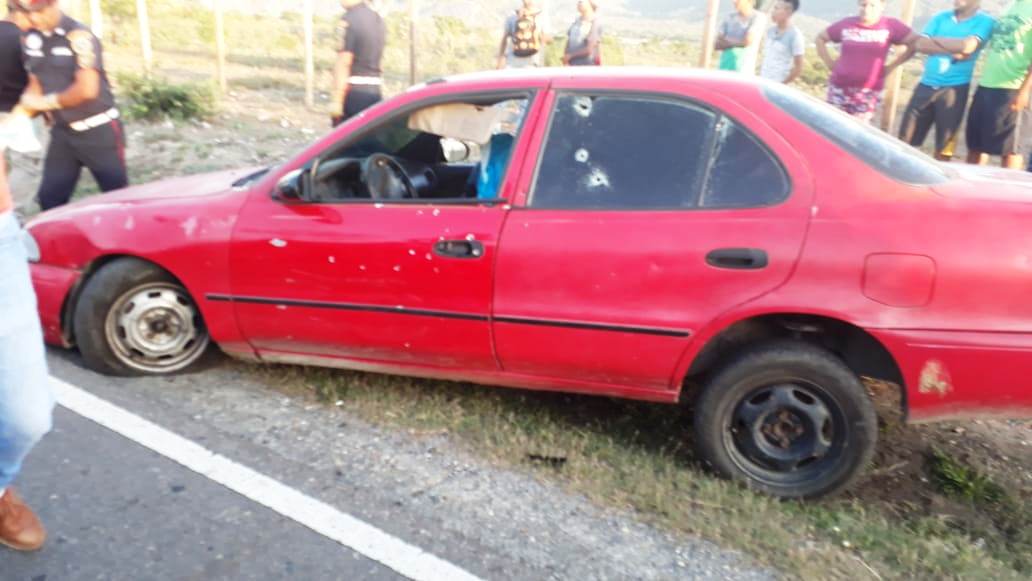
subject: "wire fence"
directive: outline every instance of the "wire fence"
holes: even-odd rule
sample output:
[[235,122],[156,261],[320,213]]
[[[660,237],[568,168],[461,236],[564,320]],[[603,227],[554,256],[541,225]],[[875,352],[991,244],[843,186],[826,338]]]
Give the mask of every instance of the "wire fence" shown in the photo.
[[[332,65],[328,49],[337,43],[335,21],[341,17],[340,0],[61,0],[67,12],[89,25],[100,38],[118,34],[117,42],[137,46],[140,68],[147,74],[155,69],[156,49],[209,51],[214,64],[213,79],[224,93],[229,89],[228,61],[255,56],[255,46],[303,75],[304,101],[309,108],[315,106],[318,87],[329,84],[323,79]],[[473,1],[449,2],[430,2],[426,0],[373,0],[377,9],[386,14],[393,46],[388,50],[388,83],[402,86],[415,83],[431,72],[438,74],[491,68],[500,38],[504,4]],[[671,53],[673,65],[711,67],[716,26],[724,0],[708,0],[701,24],[701,38],[685,42],[669,41],[669,46],[652,54]],[[882,127],[892,127],[896,113],[902,70],[897,70],[887,81]],[[625,64],[624,52],[634,52],[648,41],[621,43],[614,39],[604,52],[612,57],[605,64]],[[902,20],[912,23],[917,0],[902,0]],[[557,0],[544,3],[552,20],[561,13]]]

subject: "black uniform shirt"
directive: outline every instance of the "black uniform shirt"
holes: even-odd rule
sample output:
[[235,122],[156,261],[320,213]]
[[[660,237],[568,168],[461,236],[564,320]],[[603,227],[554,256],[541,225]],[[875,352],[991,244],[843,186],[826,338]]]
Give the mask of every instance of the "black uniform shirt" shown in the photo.
[[54,112],[56,120],[62,124],[68,124],[85,119],[110,110],[115,104],[109,81],[104,70],[101,44],[87,27],[65,15],[53,33],[46,34],[33,30],[26,34],[24,41],[27,70],[37,78],[42,86],[44,94],[61,93],[73,85],[77,71],[84,69],[96,69],[100,75],[100,92],[98,98],[84,103],[76,107],[64,109]]
[[0,21],[0,112],[10,112],[19,101],[28,81],[27,74],[25,70],[22,49],[21,32],[13,23],[6,21]]
[[386,37],[386,28],[382,17],[364,2],[347,10],[340,23],[340,29],[341,39],[340,52],[351,52],[354,56],[351,71],[351,76],[381,77],[382,71],[382,59]]

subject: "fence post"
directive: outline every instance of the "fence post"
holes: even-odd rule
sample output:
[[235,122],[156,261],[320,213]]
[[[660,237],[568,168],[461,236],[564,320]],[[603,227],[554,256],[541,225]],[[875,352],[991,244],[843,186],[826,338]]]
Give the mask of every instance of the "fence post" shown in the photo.
[[304,48],[305,92],[305,105],[310,108],[314,107],[314,78],[315,74],[314,59],[314,17],[313,0],[304,0],[303,9]]
[[703,40],[702,51],[700,61],[700,67],[704,69],[710,68],[712,62],[716,37],[717,20],[720,6],[720,0],[708,0],[706,15],[704,23]]
[[90,0],[90,27],[94,35],[99,39],[103,39],[103,20],[101,4],[101,0]]
[[136,6],[140,32],[142,53],[145,71],[149,75],[152,69],[153,57],[147,0],[136,0]]
[[[903,67],[901,66],[894,71],[887,80],[886,87],[886,92],[883,109],[882,129],[887,132],[891,132],[895,119],[902,77]],[[911,27],[915,16],[916,0],[905,0],[902,15],[902,21]]]
[[417,34],[416,17],[417,11],[416,0],[409,0],[408,4],[409,10],[409,27],[410,45],[409,49],[410,65],[409,77],[410,85],[414,85],[416,81],[418,69],[417,64]]
[[228,86],[225,69],[226,53],[223,7],[223,0],[214,0],[215,24],[216,56],[217,76],[219,87],[223,93],[228,92]]

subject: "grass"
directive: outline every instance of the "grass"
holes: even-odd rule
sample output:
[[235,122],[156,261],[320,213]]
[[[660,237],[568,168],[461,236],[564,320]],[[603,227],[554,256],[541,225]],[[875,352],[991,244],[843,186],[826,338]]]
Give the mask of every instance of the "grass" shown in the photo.
[[943,492],[975,504],[992,505],[1000,503],[1006,496],[1004,489],[987,476],[940,450],[933,450],[930,456],[930,471],[937,484]]
[[[478,454],[504,466],[530,471],[604,505],[632,509],[642,518],[664,528],[700,536],[739,550],[788,574],[804,578],[925,578],[948,579],[974,578],[1019,579],[1031,575],[1028,510],[1020,511],[1008,521],[977,525],[931,515],[902,518],[852,498],[818,503],[779,502],[709,476],[692,457],[689,419],[678,407],[566,395],[529,393],[442,382],[358,373],[273,366],[256,371],[264,380],[289,390],[304,389],[331,405],[338,405],[374,424],[420,433],[446,433]],[[1003,502],[1007,495],[1001,491],[994,502]]]

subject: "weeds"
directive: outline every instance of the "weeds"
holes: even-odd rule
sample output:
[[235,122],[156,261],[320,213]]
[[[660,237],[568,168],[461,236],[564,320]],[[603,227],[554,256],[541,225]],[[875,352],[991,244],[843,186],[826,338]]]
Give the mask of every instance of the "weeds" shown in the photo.
[[943,492],[949,495],[961,498],[973,503],[991,505],[1000,503],[1006,496],[1004,490],[987,476],[968,466],[939,450],[932,450],[930,460],[930,467],[931,473],[937,484]]
[[208,118],[214,111],[214,98],[213,91],[204,85],[194,84],[177,84],[155,77],[131,74],[121,74],[117,77],[121,95],[128,101],[124,107],[129,119],[154,121],[168,119],[181,121]]

